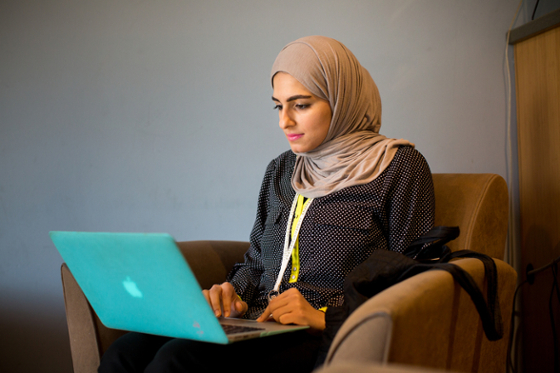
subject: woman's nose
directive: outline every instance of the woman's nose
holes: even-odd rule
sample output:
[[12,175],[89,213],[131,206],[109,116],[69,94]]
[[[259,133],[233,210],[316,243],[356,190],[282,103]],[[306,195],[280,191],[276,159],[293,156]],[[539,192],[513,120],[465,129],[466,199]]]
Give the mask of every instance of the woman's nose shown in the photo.
[[281,129],[284,129],[294,125],[295,123],[294,121],[289,114],[287,110],[283,110],[279,111],[279,125]]

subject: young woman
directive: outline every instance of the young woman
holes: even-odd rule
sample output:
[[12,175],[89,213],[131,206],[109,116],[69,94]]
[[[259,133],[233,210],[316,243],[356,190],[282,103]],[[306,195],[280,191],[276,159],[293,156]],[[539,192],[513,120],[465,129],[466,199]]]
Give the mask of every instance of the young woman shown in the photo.
[[343,282],[348,273],[378,249],[402,252],[415,239],[428,231],[433,226],[434,200],[431,173],[425,160],[409,141],[389,139],[379,134],[381,123],[381,102],[377,87],[367,71],[343,44],[327,37],[313,36],[299,39],[287,45],[279,54],[272,68],[272,100],[279,115],[279,124],[292,148],[269,163],[265,174],[258,201],[257,214],[245,260],[234,267],[225,282],[203,292],[217,316],[242,317],[285,324],[309,325],[310,330],[223,346],[184,340],[129,333],[113,344],[103,357],[100,372],[193,372],[231,369],[238,365],[245,371],[309,371],[313,369],[325,322],[325,309],[343,303]]

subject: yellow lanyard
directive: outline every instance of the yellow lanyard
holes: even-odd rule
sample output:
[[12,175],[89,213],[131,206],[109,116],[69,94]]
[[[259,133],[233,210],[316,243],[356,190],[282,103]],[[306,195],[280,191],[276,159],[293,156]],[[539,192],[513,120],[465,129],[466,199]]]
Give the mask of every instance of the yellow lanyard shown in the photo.
[[[270,300],[279,295],[279,291],[282,279],[293,253],[297,242],[298,233],[305,215],[313,199],[309,198],[304,204],[304,197],[296,194],[290,209],[289,218],[286,228],[286,233],[284,241],[284,245],[281,264],[277,279],[273,289],[268,292],[268,299]],[[291,268],[296,267],[295,271],[296,276],[293,282],[297,281],[297,276],[299,268],[299,254],[297,250],[295,256],[295,261],[298,265]],[[292,223],[296,219],[295,228]],[[297,214],[296,210],[301,211]],[[292,237],[296,238],[295,240],[290,238]],[[299,205],[299,209],[295,208]]]
[[[299,234],[295,239],[296,241],[291,255],[292,259],[292,265],[290,277],[289,283],[293,283],[297,282],[299,273],[300,266],[299,257]],[[304,198],[302,195],[298,195],[298,198],[294,216],[291,229],[291,240],[294,240],[294,236],[297,230],[296,227],[304,208],[311,202],[311,198],[304,202]]]

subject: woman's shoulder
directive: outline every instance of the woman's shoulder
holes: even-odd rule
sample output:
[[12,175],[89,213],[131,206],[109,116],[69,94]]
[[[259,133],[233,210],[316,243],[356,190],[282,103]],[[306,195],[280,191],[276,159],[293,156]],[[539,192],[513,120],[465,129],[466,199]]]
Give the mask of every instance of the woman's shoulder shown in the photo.
[[400,146],[390,164],[383,173],[382,183],[387,184],[406,184],[412,181],[415,182],[422,182],[433,179],[430,168],[424,156],[412,146]]
[[398,167],[397,168],[413,170],[419,171],[421,170],[430,172],[430,169],[428,163],[425,158],[418,150],[411,146],[401,146],[397,151],[391,163],[392,168]]
[[284,152],[269,162],[266,169],[264,179],[270,182],[273,180],[283,180],[287,178],[290,179],[294,169],[297,156],[290,150]]
[[295,163],[297,156],[291,150],[287,150],[269,162],[269,168],[273,167],[274,168],[280,168],[278,167],[292,169],[295,164]]
[[420,151],[417,150],[414,146],[404,145],[405,146],[401,146],[398,148],[396,156],[398,156],[408,158],[419,158],[424,159],[424,158]]
[[291,151],[293,150],[287,150],[279,155],[276,159],[277,160],[281,162],[285,162],[286,161],[291,162],[295,162],[296,158],[297,158],[296,154]]

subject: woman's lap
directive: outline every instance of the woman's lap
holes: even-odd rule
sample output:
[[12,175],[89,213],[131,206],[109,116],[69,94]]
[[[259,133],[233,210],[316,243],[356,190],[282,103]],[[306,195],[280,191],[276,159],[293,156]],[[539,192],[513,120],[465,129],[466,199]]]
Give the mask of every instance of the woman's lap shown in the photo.
[[279,371],[302,372],[309,372],[313,370],[318,349],[322,338],[303,331],[244,341],[226,345],[222,345],[136,333],[128,333],[114,342],[103,356],[99,370],[100,373],[117,372],[144,372],[148,373],[157,372],[214,372],[224,369],[230,369],[238,364],[245,372]]

